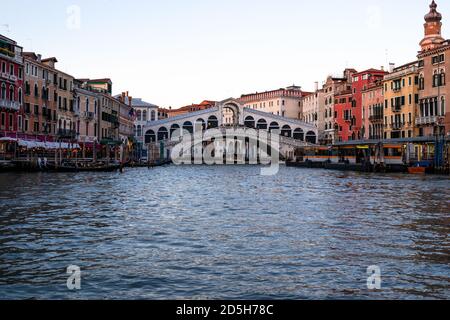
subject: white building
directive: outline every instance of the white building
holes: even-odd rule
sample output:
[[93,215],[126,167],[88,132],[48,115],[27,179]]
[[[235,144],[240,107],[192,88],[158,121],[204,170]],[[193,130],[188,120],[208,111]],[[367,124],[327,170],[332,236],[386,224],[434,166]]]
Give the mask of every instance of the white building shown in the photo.
[[324,109],[325,103],[325,95],[323,90],[318,90],[318,83],[316,83],[315,92],[311,94],[304,96],[302,102],[302,116],[301,120],[307,123],[311,124],[315,126],[319,129],[319,135],[323,133],[325,128],[324,116],[325,108]]
[[266,92],[242,95],[239,101],[247,108],[269,113],[279,116],[294,119],[301,120],[302,114],[302,98],[310,93],[303,92],[299,86],[292,86],[291,87],[283,88]]

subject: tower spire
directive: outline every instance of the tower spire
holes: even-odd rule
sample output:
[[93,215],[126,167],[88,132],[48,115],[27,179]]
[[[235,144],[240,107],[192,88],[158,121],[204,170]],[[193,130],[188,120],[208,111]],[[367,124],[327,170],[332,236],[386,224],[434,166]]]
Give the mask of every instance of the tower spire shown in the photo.
[[440,46],[446,40],[441,37],[442,22],[441,24],[442,14],[437,11],[437,3],[433,0],[429,7],[430,7],[430,12],[424,16],[425,22],[424,26],[425,30],[425,35],[424,39],[419,43],[423,51],[431,50],[435,48]]

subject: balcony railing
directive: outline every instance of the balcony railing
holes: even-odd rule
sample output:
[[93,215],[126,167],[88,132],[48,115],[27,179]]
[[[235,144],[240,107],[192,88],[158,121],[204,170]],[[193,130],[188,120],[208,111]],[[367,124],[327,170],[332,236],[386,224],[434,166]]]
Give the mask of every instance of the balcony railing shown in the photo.
[[392,105],[392,111],[395,112],[401,112],[402,106],[398,105],[394,105],[393,107]]
[[11,75],[8,73],[2,73],[0,74],[2,78],[9,80],[14,82],[17,81],[17,76],[13,75]]
[[385,119],[383,119],[383,115],[372,115],[369,117],[369,121],[371,122],[375,122],[382,121]]
[[420,117],[416,118],[416,125],[431,125],[440,124],[441,122],[442,117],[436,116],[429,116],[427,117]]
[[16,111],[19,111],[20,106],[18,102],[16,101],[10,101],[8,100],[0,99],[0,107],[6,108],[9,109]]
[[61,138],[76,138],[77,134],[76,131],[65,129],[58,129],[58,136]]
[[397,123],[392,123],[391,126],[392,130],[400,130],[404,127],[405,123],[401,122],[395,122]]
[[94,112],[84,112],[82,116],[83,116],[83,118],[89,121],[93,120],[95,115],[94,116]]

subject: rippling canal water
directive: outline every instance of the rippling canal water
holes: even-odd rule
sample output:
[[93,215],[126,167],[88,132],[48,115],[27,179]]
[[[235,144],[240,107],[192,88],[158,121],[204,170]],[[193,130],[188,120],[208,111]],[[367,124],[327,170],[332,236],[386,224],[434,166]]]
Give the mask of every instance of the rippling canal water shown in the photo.
[[[421,177],[402,175],[377,175],[290,168],[282,168],[278,175],[271,177],[260,176],[259,168],[242,166],[216,167],[181,167],[172,166],[154,169],[128,169],[125,174],[112,173],[84,174],[0,174],[0,299],[61,299],[107,298],[144,299],[185,298],[190,299],[243,298],[247,299],[384,298],[450,298],[450,180],[443,177]],[[78,265],[82,270],[82,287],[80,291],[70,292],[66,286],[68,265]],[[372,265],[380,265],[382,273],[382,290],[375,292],[367,290],[367,268]]]

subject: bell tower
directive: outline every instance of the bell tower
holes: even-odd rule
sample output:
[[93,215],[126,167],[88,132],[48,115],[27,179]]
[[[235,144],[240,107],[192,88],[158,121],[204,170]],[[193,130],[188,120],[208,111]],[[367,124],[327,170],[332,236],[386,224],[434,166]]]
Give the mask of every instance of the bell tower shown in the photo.
[[425,30],[425,37],[420,43],[422,51],[426,51],[431,50],[438,47],[442,45],[445,40],[441,34],[442,24],[441,19],[442,21],[442,16],[437,10],[437,3],[433,0],[430,6],[430,11],[425,17],[425,22],[424,26]]

